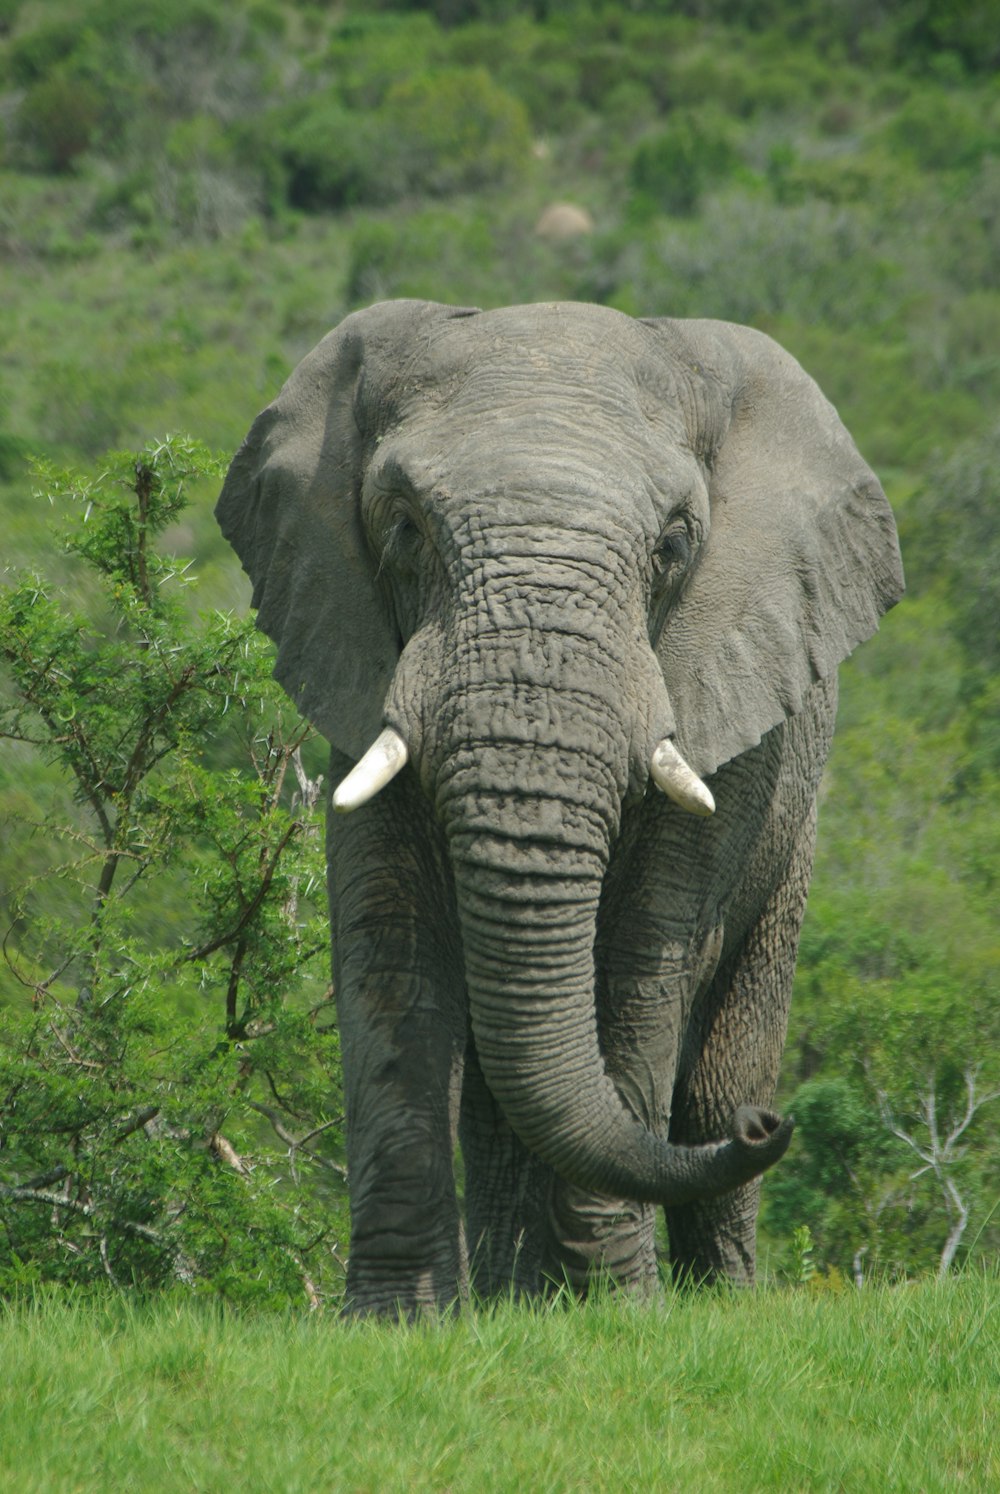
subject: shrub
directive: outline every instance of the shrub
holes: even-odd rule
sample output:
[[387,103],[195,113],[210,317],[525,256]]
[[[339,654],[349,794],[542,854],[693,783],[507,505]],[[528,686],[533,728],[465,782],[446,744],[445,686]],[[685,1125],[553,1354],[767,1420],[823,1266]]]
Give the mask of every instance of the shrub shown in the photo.
[[602,110],[611,91],[622,83],[636,81],[636,66],[630,49],[610,43],[583,48],[575,58],[579,73],[579,92],[582,101],[591,109]]
[[[859,326],[890,317],[906,292],[895,265],[879,256],[866,213],[815,201],[781,209],[756,196],[731,194],[708,198],[698,224],[668,223],[650,237],[643,267],[630,272],[638,305],[673,315],[709,315],[759,325],[767,318],[780,314],[839,327]],[[637,251],[626,250],[625,263]]]
[[470,265],[484,269],[488,279],[495,249],[488,226],[481,218],[469,219],[449,212],[435,211],[416,214],[401,221],[367,221],[360,223],[352,238],[346,290],[348,301],[352,306],[399,295],[460,302],[469,298],[469,293],[461,288],[471,281]]
[[[185,45],[194,44],[204,50],[224,46],[233,36],[233,19],[216,0],[99,0],[94,9],[92,25],[157,46],[169,48],[183,38]],[[256,8],[250,8],[251,17]]]
[[34,29],[17,38],[11,43],[7,57],[7,69],[12,82],[23,87],[43,81],[60,62],[71,55],[81,41],[81,25],[67,22],[54,22]]
[[[694,109],[710,104],[729,115],[743,120],[765,111],[785,112],[807,106],[813,97],[828,86],[830,76],[824,63],[812,59],[801,47],[791,54],[758,46],[728,47],[715,40],[682,44],[668,60],[661,85],[664,101],[679,107]],[[650,46],[653,56],[658,50],[654,41]]]
[[903,106],[886,127],[886,135],[891,147],[929,171],[976,167],[986,154],[1000,155],[1000,124],[995,106],[991,109],[985,101],[934,89],[924,89]]
[[783,143],[772,148],[768,158],[766,175],[777,201],[781,205],[799,204],[814,198],[837,204],[855,202],[895,202],[919,184],[919,178],[911,171],[901,171],[898,159],[883,151],[847,154],[811,160],[800,158],[789,144]]
[[279,161],[289,205],[308,211],[335,211],[358,205],[388,203],[412,191],[441,195],[503,182],[524,166],[530,154],[530,134],[525,106],[494,84],[483,68],[424,71],[389,88],[382,108],[347,108],[335,92],[329,91],[271,114],[265,126],[252,132],[264,151],[257,164],[266,170],[268,157]]
[[503,86],[520,100],[527,110],[535,130],[540,133],[572,131],[586,118],[586,110],[579,97],[579,75],[575,60],[561,54],[559,49],[553,48],[554,55],[548,55],[545,45],[540,43],[531,55],[508,62],[498,70]]
[[955,611],[955,630],[970,659],[988,673],[1000,673],[1000,637],[993,626],[984,626],[984,620],[1000,617],[1000,426],[996,426],[978,440],[967,442],[933,468],[913,501],[907,516],[908,545],[914,581],[922,587],[945,584]]
[[1000,290],[1000,154],[984,157],[964,189],[960,212],[951,211],[941,225],[944,232],[941,253],[954,281],[965,290],[973,285]]
[[158,220],[178,229],[187,239],[208,240],[224,237],[234,232],[264,201],[259,175],[241,165],[236,146],[218,121],[209,115],[198,115],[174,125],[166,139],[165,158],[159,165],[153,181]]
[[880,1170],[887,1167],[887,1154],[892,1152],[891,1139],[883,1129],[873,1095],[865,1096],[856,1085],[843,1078],[816,1078],[801,1084],[788,1103],[796,1118],[796,1166],[769,1179],[765,1197],[765,1229],[781,1238],[793,1238],[797,1226],[807,1228],[821,1261],[844,1270],[851,1270],[853,1253],[863,1246],[869,1252],[876,1238],[866,1206],[878,1194]]
[[[193,443],[175,439],[150,446],[136,456],[112,453],[90,477],[43,471],[51,501],[77,509],[65,541],[87,574],[88,612],[70,612],[61,589],[26,575],[0,596],[0,656],[12,681],[0,731],[21,755],[21,770],[4,799],[5,820],[22,848],[3,944],[0,1021],[0,1217],[6,1247],[0,1292],[42,1281],[150,1287],[171,1283],[235,1300],[316,1301],[329,1273],[328,1221],[313,1213],[317,1192],[337,1195],[343,1172],[329,1146],[337,1127],[338,1059],[327,978],[321,837],[312,812],[318,788],[300,757],[309,734],[270,679],[270,652],[248,624],[219,616],[192,625],[182,599],[190,568],[156,548],[155,539],[183,510],[187,483],[220,467]],[[49,785],[26,771],[33,750],[59,770],[46,802],[25,803],[21,784]],[[75,789],[75,808],[59,782]]]
[[632,210],[641,217],[661,212],[683,215],[692,213],[706,188],[732,174],[739,160],[730,131],[724,120],[708,111],[677,111],[671,115],[669,127],[642,140],[633,156],[630,171],[630,183],[633,191]]
[[102,116],[102,99],[88,83],[70,78],[55,77],[35,84],[29,89],[19,108],[17,119],[18,133],[46,170],[66,172],[92,143]]
[[385,116],[392,131],[408,187],[438,195],[502,183],[524,168],[530,156],[531,137],[527,113],[522,104],[495,84],[485,68],[431,70],[394,85],[386,97]]
[[7,36],[15,25],[23,0],[0,0],[0,36]]
[[337,26],[324,60],[336,80],[339,94],[348,107],[359,110],[375,110],[381,106],[390,88],[401,79],[427,66],[440,49],[441,34],[432,17],[424,12],[400,12],[395,4],[390,14],[371,13],[367,6],[363,14],[346,16]]
[[387,141],[377,116],[346,108],[328,93],[270,117],[275,140],[274,150],[283,170],[286,196],[290,206],[307,211],[334,211],[360,204],[390,201],[401,189],[400,175],[394,160],[393,142]]

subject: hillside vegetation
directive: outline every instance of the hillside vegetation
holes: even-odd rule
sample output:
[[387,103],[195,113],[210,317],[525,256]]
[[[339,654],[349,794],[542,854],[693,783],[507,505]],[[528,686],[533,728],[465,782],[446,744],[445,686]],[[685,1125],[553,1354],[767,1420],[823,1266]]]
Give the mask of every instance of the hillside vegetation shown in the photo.
[[[762,1255],[772,1272],[819,1272],[825,1280],[911,1275],[997,1252],[1000,1241],[1000,943],[995,912],[1000,891],[1000,501],[1000,35],[991,6],[912,0],[877,7],[719,0],[621,5],[467,0],[405,5],[157,0],[0,0],[0,478],[5,566],[40,571],[9,615],[6,733],[0,768],[0,925],[5,1032],[0,1078],[0,1217],[23,1278],[204,1280],[224,1295],[335,1295],[339,1248],[318,1220],[342,1196],[335,1049],[317,939],[313,871],[271,867],[279,915],[294,919],[302,965],[248,972],[240,951],[262,906],[243,883],[227,904],[222,871],[251,840],[259,874],[285,832],[258,807],[294,817],[292,752],[303,747],[302,790],[322,771],[322,754],[267,692],[263,655],[223,699],[245,701],[249,731],[216,719],[211,746],[178,733],[141,760],[148,778],[130,784],[130,856],[153,835],[143,880],[100,893],[101,866],[126,854],[112,813],[103,843],[90,766],[66,753],[73,733],[133,731],[133,750],[159,707],[111,687],[138,655],[106,656],[99,698],[91,665],[110,626],[123,649],[220,647],[200,613],[245,613],[249,589],[210,518],[220,463],[185,446],[181,495],[166,432],[186,432],[225,460],[299,358],[350,309],[387,296],[414,296],[482,306],[556,298],[595,300],[627,312],[745,321],[779,338],[820,382],[885,484],[900,524],[910,591],[877,638],[844,667],[839,734],[823,790],[819,859],[802,948],[781,1097],[800,1122],[793,1155],[766,1183]],[[156,553],[194,558],[186,575],[169,562],[170,616],[82,536],[93,495],[112,528],[143,502],[141,468],[170,496]],[[248,1289],[249,1261],[211,1221],[219,1209],[278,1241],[266,1281]],[[177,794],[200,773],[223,822],[180,824]],[[29,689],[73,645],[76,672],[48,703]],[[175,1200],[189,1188],[199,1205],[191,1228]],[[105,462],[109,447],[144,454],[138,465]],[[24,1193],[71,1196],[53,1233],[53,1203]],[[49,529],[71,515],[68,552]],[[30,624],[34,664],[16,663]],[[74,1112],[84,1077],[94,1104]]]

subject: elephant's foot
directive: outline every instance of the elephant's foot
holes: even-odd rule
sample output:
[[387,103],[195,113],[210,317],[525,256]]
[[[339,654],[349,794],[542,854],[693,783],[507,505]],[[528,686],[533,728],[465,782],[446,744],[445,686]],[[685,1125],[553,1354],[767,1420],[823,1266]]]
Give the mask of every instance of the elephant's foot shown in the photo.
[[547,1278],[557,1284],[565,1283],[582,1296],[598,1281],[641,1294],[652,1290],[659,1284],[654,1241],[655,1213],[653,1206],[601,1197],[557,1179],[552,1191],[549,1212],[549,1243],[544,1267]]
[[471,1290],[474,1297],[483,1302],[499,1299],[530,1300],[539,1296],[544,1248],[544,1237],[539,1229],[528,1226],[517,1227],[504,1218],[496,1228],[487,1225],[470,1244],[470,1268]]
[[672,1271],[675,1281],[687,1285],[699,1285],[723,1282],[738,1286],[752,1287],[755,1281],[755,1236],[760,1190],[759,1179],[721,1198],[709,1199],[666,1211]]
[[344,1308],[346,1316],[412,1320],[424,1315],[451,1314],[468,1294],[468,1266],[464,1232],[459,1216],[450,1161],[427,1146],[386,1142],[379,1156],[363,1158],[352,1171],[352,1225]]
[[377,1318],[385,1321],[412,1323],[424,1318],[455,1317],[459,1312],[466,1294],[456,1286],[450,1293],[441,1290],[431,1278],[400,1287],[388,1287],[371,1283],[361,1283],[349,1288],[341,1310],[342,1316],[353,1319]]
[[426,1264],[360,1260],[353,1254],[349,1262],[346,1292],[342,1312],[344,1316],[354,1318],[376,1317],[389,1320],[411,1322],[423,1317],[455,1316],[468,1295],[467,1270],[463,1250],[452,1249]]

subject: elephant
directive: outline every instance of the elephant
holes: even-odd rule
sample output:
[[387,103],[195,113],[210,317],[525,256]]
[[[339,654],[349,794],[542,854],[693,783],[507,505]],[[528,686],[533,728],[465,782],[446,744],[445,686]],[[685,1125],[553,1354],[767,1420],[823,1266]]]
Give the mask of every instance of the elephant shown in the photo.
[[662,1206],[675,1279],[753,1283],[760,1177],[788,1148],[793,1123],[772,1110],[814,849],[817,793],[836,713],[837,667],[903,593],[896,527],[883,491],[830,404],[795,359],[761,331],[713,320],[639,319],[597,304],[547,303],[482,310],[400,299],[352,312],[307,355],[251,428],[227,472],[216,515],[251,580],[258,624],[276,643],[275,676],[332,747],[327,849],[334,980],[343,1062],[351,1230],[345,1312],[395,1316],[454,1310],[469,1294],[531,1296],[555,1282],[584,1294],[596,1279],[644,1294],[659,1283],[656,1206]]

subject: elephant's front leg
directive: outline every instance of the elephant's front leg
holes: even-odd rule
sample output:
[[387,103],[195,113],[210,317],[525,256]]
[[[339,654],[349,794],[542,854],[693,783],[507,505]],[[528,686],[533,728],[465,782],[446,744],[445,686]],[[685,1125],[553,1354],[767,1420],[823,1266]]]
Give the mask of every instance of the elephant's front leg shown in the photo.
[[539,1292],[547,1231],[547,1212],[553,1177],[552,1169],[523,1144],[512,1129],[485,1083],[474,1046],[470,1041],[465,1064],[460,1135],[465,1174],[465,1209],[472,1289],[482,1300],[506,1296],[531,1297]]
[[[692,977],[684,950],[643,932],[632,918],[622,922],[612,939],[602,939],[598,983],[598,1011],[605,1066],[629,1111],[647,1128],[661,1136],[667,1134],[684,1004]],[[657,1286],[659,1278],[655,1244],[655,1206],[589,1192],[557,1179],[551,1195],[546,1273],[555,1281],[566,1281],[581,1294],[598,1277],[633,1291],[645,1292]]]
[[[675,1004],[664,1000],[666,981],[659,972],[642,974],[617,968],[608,971],[606,966],[599,983],[601,1043],[607,1069],[627,1107],[644,1126],[663,1136],[667,1131],[677,1049],[679,1015]],[[588,1192],[558,1178],[552,1191],[549,1215],[550,1246],[545,1263],[546,1274],[555,1281],[564,1281],[582,1295],[596,1278],[639,1292],[650,1290],[658,1283],[654,1205]]]
[[[328,860],[334,971],[344,1076],[348,1168],[352,1226],[345,1307],[349,1313],[414,1316],[424,1309],[450,1309],[466,1291],[465,1253],[456,1198],[453,1164],[467,1024],[462,977],[443,848],[420,793],[407,773],[366,806],[346,816],[328,810]],[[334,753],[331,776],[335,784],[351,764]]]

